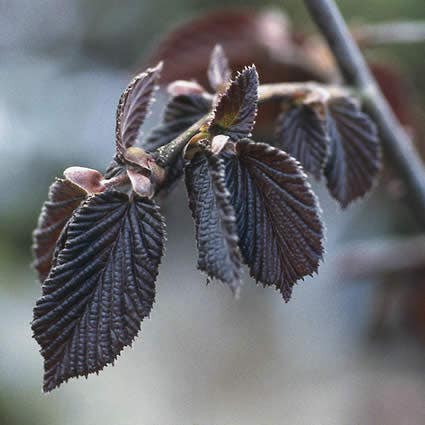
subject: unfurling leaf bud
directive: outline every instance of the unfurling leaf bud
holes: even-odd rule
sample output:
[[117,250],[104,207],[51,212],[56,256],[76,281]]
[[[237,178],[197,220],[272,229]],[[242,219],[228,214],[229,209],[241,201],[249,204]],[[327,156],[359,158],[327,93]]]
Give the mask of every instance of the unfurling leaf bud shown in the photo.
[[211,142],[211,150],[216,156],[224,150],[222,149],[226,149],[230,148],[231,150],[230,145],[231,145],[229,136],[222,135],[218,135],[214,137],[213,138]]
[[149,169],[149,165],[148,161],[150,156],[146,151],[138,147],[134,147],[127,148],[124,155],[125,161],[128,165],[146,170],[146,175],[149,176],[150,174]]
[[138,147],[130,147],[125,151],[124,158],[127,163],[127,173],[133,186],[133,190],[141,196],[152,197],[155,191],[155,187],[159,186],[163,182],[165,175],[165,170],[159,166],[149,153]]
[[158,165],[154,159],[149,159],[148,164],[149,162],[149,168],[151,172],[151,180],[154,185],[158,186],[163,183],[164,180],[166,176],[165,169],[159,165]]
[[150,178],[143,175],[133,169],[128,169],[127,174],[131,182],[132,186],[134,192],[143,197],[150,198],[154,195],[155,189],[152,183]]
[[98,171],[93,169],[82,167],[77,166],[73,166],[66,169],[63,174],[64,174],[65,178],[89,193],[99,193],[104,192],[106,188],[102,181],[104,176]]

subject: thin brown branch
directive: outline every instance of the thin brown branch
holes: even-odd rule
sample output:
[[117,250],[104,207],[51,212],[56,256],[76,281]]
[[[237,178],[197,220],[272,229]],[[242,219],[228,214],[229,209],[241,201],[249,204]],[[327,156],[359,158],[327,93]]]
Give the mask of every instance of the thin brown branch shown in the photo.
[[272,100],[284,99],[288,97],[292,98],[298,96],[304,96],[308,94],[313,95],[324,102],[332,95],[342,95],[346,96],[350,93],[350,89],[337,86],[327,85],[314,82],[304,82],[300,83],[278,83],[259,85],[259,103],[263,103]]
[[357,279],[379,277],[383,277],[387,275],[404,274],[410,272],[425,271],[425,234],[420,236],[372,241],[357,242],[351,243],[341,249],[333,261],[335,267],[344,279]]
[[306,5],[313,19],[330,46],[344,78],[347,84],[357,88],[363,95],[365,99],[365,109],[378,125],[383,146],[394,170],[405,183],[408,190],[408,201],[411,209],[421,223],[425,226],[425,169],[408,135],[401,126],[379,88],[368,67],[358,47],[354,41],[338,8],[333,0],[305,0]]
[[356,40],[361,47],[371,47],[390,44],[421,43],[425,42],[425,21],[392,21],[394,22],[389,22],[352,26],[353,33]]
[[161,147],[156,150],[157,160],[158,164],[164,167],[168,165],[173,162],[176,157],[181,154],[184,148],[191,138],[197,134],[202,126],[206,123],[209,117],[209,114],[207,114],[169,143]]
[[[329,85],[320,84],[315,82],[306,82],[304,83],[279,83],[260,85],[258,89],[258,100],[259,104],[273,100],[282,99],[295,96],[303,96],[309,94],[316,96],[324,101],[332,94],[342,94],[347,95],[351,90],[342,87]],[[172,163],[175,159],[182,151],[191,138],[196,135],[207,122],[209,117],[209,113],[195,123],[189,128],[169,143],[161,147],[156,150],[156,157],[158,164],[164,167]]]

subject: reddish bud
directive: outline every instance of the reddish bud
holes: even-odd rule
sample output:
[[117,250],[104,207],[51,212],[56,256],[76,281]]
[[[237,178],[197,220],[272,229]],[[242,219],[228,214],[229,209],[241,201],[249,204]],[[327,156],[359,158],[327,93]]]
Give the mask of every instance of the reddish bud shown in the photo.
[[150,178],[143,175],[133,169],[128,169],[127,174],[131,182],[134,193],[135,192],[141,196],[145,197],[150,198],[154,195],[155,190]]
[[226,148],[230,141],[229,137],[225,135],[217,135],[212,139],[211,146],[211,151],[216,155],[218,155],[222,150]]
[[82,167],[74,166],[66,169],[63,174],[64,174],[65,178],[89,193],[99,193],[103,192],[106,188],[102,181],[103,181],[103,175],[96,170],[88,168]]
[[129,165],[142,168],[143,169],[149,170],[149,163],[150,155],[142,149],[134,146],[126,149],[124,156],[125,160]]

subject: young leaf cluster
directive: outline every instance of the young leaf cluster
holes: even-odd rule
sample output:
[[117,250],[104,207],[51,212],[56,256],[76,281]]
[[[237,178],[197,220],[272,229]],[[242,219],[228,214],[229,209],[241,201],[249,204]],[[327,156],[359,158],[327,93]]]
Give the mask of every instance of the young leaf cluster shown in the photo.
[[318,179],[324,176],[331,194],[344,209],[353,201],[365,195],[371,188],[379,171],[381,161],[380,146],[376,127],[366,114],[361,111],[359,103],[352,97],[348,95],[342,90],[330,90],[324,93],[315,93],[307,92],[285,101],[283,107],[283,111],[279,117],[275,133],[277,146],[285,150],[299,160],[305,169]]
[[[149,111],[159,79],[161,64],[135,77],[121,96],[118,106],[116,124],[116,155],[105,173],[82,167],[71,167],[52,185],[34,234],[34,264],[42,284],[42,295],[34,307],[33,334],[40,346],[44,362],[44,391],[50,391],[71,378],[96,373],[115,360],[125,346],[131,345],[154,304],[156,279],[164,249],[165,225],[155,200],[158,194],[165,193],[184,175],[198,252],[198,268],[210,279],[221,281],[237,294],[240,289],[243,263],[247,266],[252,277],[264,286],[274,286],[288,302],[295,283],[317,271],[323,255],[323,230],[318,203],[301,165],[291,154],[316,176],[325,175],[332,194],[345,206],[369,188],[377,169],[377,142],[374,127],[354,102],[346,97],[324,96],[325,100],[311,102],[316,95],[293,95],[278,122],[278,147],[256,142],[252,137],[259,103],[259,79],[255,65],[246,67],[232,78],[228,60],[218,45],[212,53],[208,74],[212,93],[192,81],[177,81],[169,86],[171,97],[165,109],[161,124],[139,142],[140,129]],[[173,154],[163,156],[164,147],[173,145]],[[186,137],[181,136],[196,123],[201,123]]]

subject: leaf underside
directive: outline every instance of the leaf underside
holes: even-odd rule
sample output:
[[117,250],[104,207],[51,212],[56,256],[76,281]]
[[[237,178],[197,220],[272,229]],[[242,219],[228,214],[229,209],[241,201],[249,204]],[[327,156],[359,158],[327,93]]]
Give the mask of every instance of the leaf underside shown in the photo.
[[380,167],[380,147],[376,127],[369,117],[362,112],[357,104],[352,99],[340,97],[330,101],[328,107],[328,131],[331,142],[329,158],[325,170],[327,185],[333,197],[337,199],[343,208],[347,207],[350,202],[365,195],[371,188],[378,174]]
[[246,68],[238,74],[218,100],[209,129],[212,135],[218,135],[220,134],[229,136],[232,140],[238,140],[250,136],[254,126],[257,112],[258,92],[258,75],[255,66],[251,66]]
[[67,227],[66,241],[62,243],[51,271],[42,288],[43,295],[36,304],[32,326],[34,336],[41,347],[41,353],[44,358],[44,391],[50,391],[72,377],[83,376],[100,371],[106,365],[113,362],[124,347],[131,344],[140,329],[141,322],[150,312],[155,297],[155,282],[163,250],[164,224],[155,204],[150,200],[136,196],[130,201],[127,195],[119,192],[111,191],[88,198],[75,212]]
[[315,178],[320,179],[326,162],[329,141],[328,139],[325,120],[321,118],[319,114],[312,106],[306,105],[300,105],[291,108],[283,113],[278,119],[276,134],[277,142],[277,146],[287,152],[299,161],[305,170],[311,173]]
[[240,285],[240,267],[241,263],[239,250],[235,215],[229,199],[229,193],[226,188],[224,178],[224,166],[222,160],[204,152],[198,152],[185,169],[185,177],[190,207],[195,224],[196,237],[198,252],[198,268],[207,274],[210,278],[217,279],[229,285],[233,292],[237,292]]
[[157,84],[162,66],[161,64],[154,68],[151,68],[135,77],[128,86],[121,96],[117,109],[116,124],[116,146],[118,155],[122,160],[126,149],[134,145],[137,139],[140,128],[144,121],[148,113],[153,100],[154,94],[157,88]]
[[[154,129],[147,139],[143,142],[142,146],[146,151],[151,152],[160,147],[170,142],[205,115],[211,110],[211,99],[201,95],[180,95],[171,99],[164,112],[163,121],[161,125]],[[164,184],[164,188],[172,188],[177,180],[182,176],[184,167],[184,161],[182,156],[178,155],[175,161],[169,167]]]
[[225,54],[223,49],[220,45],[216,45],[213,50],[211,56],[207,74],[208,74],[208,79],[211,86],[215,91],[221,90],[231,77],[231,72],[228,60]]
[[37,271],[41,283],[45,280],[51,268],[52,260],[56,244],[63,229],[75,210],[88,194],[82,189],[68,180],[64,179],[56,179],[54,183],[50,186],[48,199],[43,206],[38,221],[37,227],[33,234],[33,250],[34,260],[33,265]]
[[248,264],[251,276],[264,285],[275,285],[287,302],[290,298],[294,282],[317,271],[323,252],[323,231],[314,194],[306,181],[306,177],[299,168],[295,160],[284,152],[265,144],[244,140],[236,143],[236,154],[224,154],[226,169],[226,183],[231,195],[231,201],[236,214],[240,247],[244,260]]

